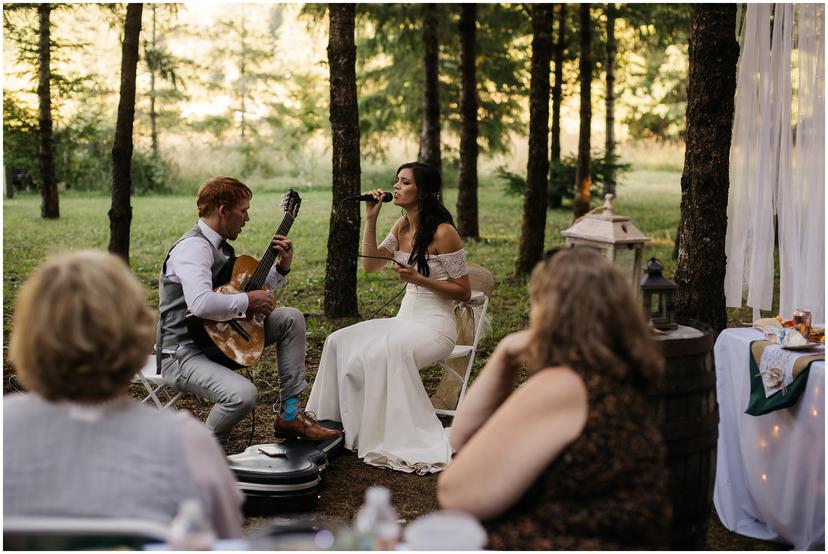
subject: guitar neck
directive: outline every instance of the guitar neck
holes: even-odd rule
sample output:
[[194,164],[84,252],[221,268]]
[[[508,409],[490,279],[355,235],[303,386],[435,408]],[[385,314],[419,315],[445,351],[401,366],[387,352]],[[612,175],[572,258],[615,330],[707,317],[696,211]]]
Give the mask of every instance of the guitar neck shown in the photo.
[[[276,253],[269,242],[266,249],[261,257],[253,276],[246,287],[246,291],[258,290],[262,288],[276,257]],[[274,234],[279,235],[286,236],[292,226],[294,219],[291,215],[286,213],[284,218]]]

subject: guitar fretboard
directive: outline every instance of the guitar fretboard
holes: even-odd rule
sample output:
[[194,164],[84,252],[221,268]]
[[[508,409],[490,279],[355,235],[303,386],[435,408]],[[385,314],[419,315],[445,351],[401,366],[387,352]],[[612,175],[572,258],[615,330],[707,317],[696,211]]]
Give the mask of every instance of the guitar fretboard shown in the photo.
[[[247,292],[261,289],[274,262],[276,257],[276,253],[269,242],[266,250],[262,256],[252,277],[245,288]],[[292,226],[294,219],[290,214],[286,213],[284,218],[274,234],[286,236]]]

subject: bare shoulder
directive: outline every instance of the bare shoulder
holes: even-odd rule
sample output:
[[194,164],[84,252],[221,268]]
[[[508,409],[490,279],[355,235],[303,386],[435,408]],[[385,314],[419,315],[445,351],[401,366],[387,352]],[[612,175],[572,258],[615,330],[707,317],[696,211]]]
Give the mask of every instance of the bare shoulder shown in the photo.
[[403,226],[405,222],[405,217],[401,216],[394,222],[390,230],[393,235],[398,238],[399,232]]
[[547,392],[555,392],[558,394],[564,394],[568,396],[572,394],[582,394],[586,400],[587,390],[582,378],[572,368],[565,366],[552,366],[543,368],[534,373],[530,379],[534,386],[543,389]]
[[434,246],[439,253],[442,254],[455,252],[463,248],[459,234],[456,228],[452,225],[448,223],[441,223],[437,228],[434,235]]
[[513,395],[516,405],[521,406],[527,415],[541,419],[555,420],[560,421],[562,416],[571,423],[570,431],[576,435],[581,431],[586,421],[588,406],[588,393],[582,378],[571,368],[563,366],[543,368],[531,376]]

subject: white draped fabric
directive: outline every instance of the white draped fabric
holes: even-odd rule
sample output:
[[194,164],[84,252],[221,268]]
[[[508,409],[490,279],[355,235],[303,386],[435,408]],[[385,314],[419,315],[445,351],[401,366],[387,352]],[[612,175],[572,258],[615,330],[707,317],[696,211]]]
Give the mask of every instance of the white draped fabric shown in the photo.
[[780,190],[780,195],[786,200],[779,205],[785,207],[785,222],[780,209],[780,236],[795,236],[788,249],[782,248],[781,255],[791,252],[794,264],[782,265],[780,279],[780,311],[786,315],[798,307],[805,307],[813,312],[814,321],[824,321],[825,291],[825,260],[824,237],[825,206],[824,199],[825,167],[825,135],[824,131],[825,113],[825,49],[824,4],[803,4],[798,6],[799,13],[798,54],[798,104],[795,157],[792,187],[788,190]]
[[[742,28],[730,165],[730,181],[726,245],[727,265],[725,292],[727,307],[741,307],[744,296],[757,316],[759,309],[770,310],[773,296],[774,276],[774,239],[777,232],[780,252],[780,313],[789,318],[795,308],[812,309],[814,320],[824,320],[824,11],[823,5],[749,4]],[[792,96],[792,59],[798,63],[798,92]],[[793,99],[798,107],[795,148],[791,108]],[[793,38],[798,37],[798,48],[793,48]],[[773,228],[778,217],[778,229]]]

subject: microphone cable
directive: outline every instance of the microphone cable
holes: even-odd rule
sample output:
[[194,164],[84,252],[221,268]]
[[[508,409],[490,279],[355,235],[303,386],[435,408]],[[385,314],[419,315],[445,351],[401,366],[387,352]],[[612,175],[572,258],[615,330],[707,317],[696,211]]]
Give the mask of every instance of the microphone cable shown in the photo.
[[[382,310],[401,295],[405,290],[408,283],[404,283],[403,287],[392,297],[375,311],[367,318],[363,319],[364,322],[372,319]],[[341,199],[334,210],[334,214],[335,214],[333,226],[335,226],[338,222],[340,214],[340,209],[343,203],[348,200],[355,200],[355,197],[350,196]],[[399,264],[395,259],[383,256],[375,256],[363,255],[358,252],[357,254],[357,258],[381,259],[390,261]]]

